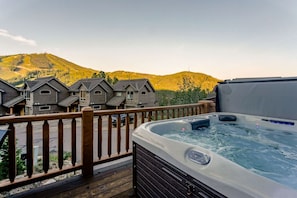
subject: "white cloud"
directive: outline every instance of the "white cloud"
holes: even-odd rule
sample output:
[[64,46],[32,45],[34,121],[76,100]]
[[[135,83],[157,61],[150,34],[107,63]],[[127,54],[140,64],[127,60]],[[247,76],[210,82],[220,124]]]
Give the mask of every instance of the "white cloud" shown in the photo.
[[24,43],[28,45],[34,46],[38,46],[37,45],[36,41],[24,38],[23,36],[18,35],[14,35],[10,34],[7,30],[1,29],[0,30],[0,36],[1,36],[14,40],[18,42]]

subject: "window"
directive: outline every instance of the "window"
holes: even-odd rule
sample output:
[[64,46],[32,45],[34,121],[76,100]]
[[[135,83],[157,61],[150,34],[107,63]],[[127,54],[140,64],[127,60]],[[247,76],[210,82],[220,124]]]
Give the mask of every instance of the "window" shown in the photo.
[[100,110],[101,109],[101,105],[94,105],[93,108],[95,110]]
[[146,95],[146,92],[144,91],[140,94],[145,95]]
[[51,93],[51,91],[49,90],[40,90],[40,94],[43,95],[50,95]]
[[41,106],[39,107],[39,111],[44,111],[52,109],[49,107],[51,106],[46,105],[45,106]]
[[122,93],[121,92],[117,92],[116,95],[117,96],[122,96]]
[[102,91],[98,90],[95,90],[94,94],[97,95],[102,95]]
[[86,100],[86,91],[80,91],[80,100]]
[[127,99],[129,100],[133,100],[133,92],[132,91],[128,91],[127,94]]
[[25,99],[28,100],[30,100],[30,92],[29,91],[25,91],[24,96],[25,94]]

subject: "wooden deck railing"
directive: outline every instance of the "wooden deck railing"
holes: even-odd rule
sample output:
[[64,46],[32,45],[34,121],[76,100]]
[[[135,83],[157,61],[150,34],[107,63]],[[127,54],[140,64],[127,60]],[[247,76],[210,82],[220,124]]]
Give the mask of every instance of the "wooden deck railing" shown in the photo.
[[[82,112],[49,114],[45,115],[5,117],[0,118],[0,125],[8,126],[8,134],[9,168],[8,179],[0,181],[0,192],[11,190],[11,189],[33,183],[74,171],[81,170],[83,177],[92,177],[94,166],[128,156],[132,155],[131,136],[132,131],[141,124],[153,120],[159,120],[200,114],[214,111],[214,107],[212,101],[201,101],[197,104],[144,108],[130,109],[93,111],[90,107],[83,108]],[[17,170],[16,151],[21,147],[26,154],[26,175],[17,176]],[[42,164],[42,172],[40,173],[35,171],[34,147],[37,145],[42,149],[40,153]],[[118,116],[116,127],[112,126],[112,115],[117,115],[126,114],[125,124],[122,128],[120,117]],[[53,148],[58,162],[56,168],[50,168],[52,148]],[[64,165],[64,153],[68,151],[71,155],[71,165]],[[130,123],[130,114],[134,118],[132,123]]]

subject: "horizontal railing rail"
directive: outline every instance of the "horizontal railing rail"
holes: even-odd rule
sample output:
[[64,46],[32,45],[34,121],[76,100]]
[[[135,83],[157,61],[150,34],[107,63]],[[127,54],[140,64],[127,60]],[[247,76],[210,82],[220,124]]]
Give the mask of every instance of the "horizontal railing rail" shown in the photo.
[[[94,166],[100,164],[115,160],[132,155],[131,134],[140,124],[154,120],[160,120],[195,115],[214,111],[214,107],[212,101],[201,101],[195,104],[142,108],[93,111],[90,107],[86,107],[81,112],[23,116],[5,117],[0,117],[0,126],[7,127],[8,133],[8,163],[9,165],[8,178],[0,181],[0,192],[6,191],[29,184],[72,172],[81,171],[83,177],[93,177]],[[17,150],[21,148],[26,160],[26,174],[18,175],[17,170]],[[41,170],[35,171],[36,163],[37,152],[40,159]],[[71,159],[69,164],[65,166],[65,152],[67,152]],[[51,165],[52,159],[51,152],[56,160],[54,168]],[[34,150],[38,147],[38,151]]]

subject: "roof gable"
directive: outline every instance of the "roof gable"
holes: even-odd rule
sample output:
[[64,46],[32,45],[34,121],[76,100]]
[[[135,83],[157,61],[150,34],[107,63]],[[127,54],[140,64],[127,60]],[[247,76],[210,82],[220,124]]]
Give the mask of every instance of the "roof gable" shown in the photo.
[[[2,83],[6,85],[10,88],[16,90],[14,91],[19,91],[17,88],[5,81],[1,79],[0,80],[0,85]],[[5,91],[3,88],[3,87],[1,87],[2,89],[1,88],[2,92],[6,92]]]
[[105,86],[106,85],[113,89],[112,86],[108,85],[110,84],[106,82],[105,79],[101,78],[91,78],[89,79],[83,79],[79,80],[76,82],[71,86],[70,87],[70,91],[75,92],[79,91],[80,87],[83,85],[85,88],[86,86],[87,91],[91,91],[97,87],[98,86],[102,87],[105,91],[108,91]]
[[45,85],[47,85],[51,87],[57,91],[59,92],[61,91],[50,82],[55,81],[60,84],[64,87],[68,89],[66,86],[55,78],[53,77],[42,77],[44,78],[39,78],[35,80],[31,81],[29,81],[25,82],[24,88],[29,88],[29,90],[33,92],[39,88]]
[[131,80],[120,80],[114,85],[114,89],[117,91],[125,91],[130,85],[134,90],[138,91],[142,89],[142,88],[148,84],[152,89],[154,92],[154,89],[148,79],[135,79]]

